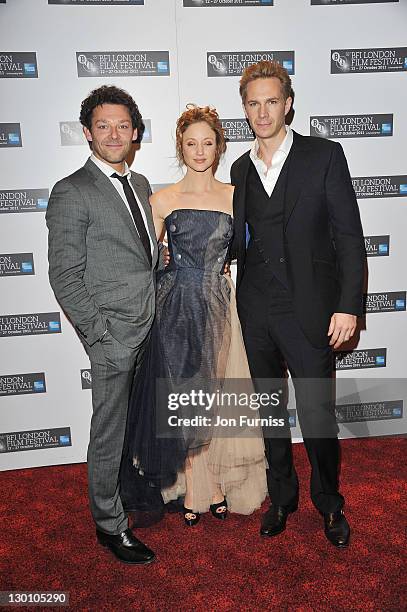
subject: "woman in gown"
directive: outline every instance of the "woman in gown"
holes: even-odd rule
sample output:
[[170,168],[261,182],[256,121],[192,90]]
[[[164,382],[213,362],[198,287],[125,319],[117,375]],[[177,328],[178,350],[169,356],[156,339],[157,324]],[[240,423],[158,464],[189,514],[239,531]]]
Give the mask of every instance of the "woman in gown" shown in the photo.
[[[208,422],[214,423],[223,410],[210,412],[192,401],[178,403],[179,393],[191,394],[191,390],[210,392],[232,388],[235,379],[246,380],[245,391],[251,388],[250,375],[237,314],[232,280],[223,272],[233,231],[232,207],[233,187],[215,180],[214,174],[226,147],[223,130],[217,112],[211,108],[194,106],[185,111],[178,120],[176,135],[177,158],[186,168],[184,179],[150,196],[157,238],[167,233],[170,263],[157,277],[156,316],[145,358],[136,376],[130,402],[124,456],[126,469],[122,469],[121,487],[125,505],[129,509],[154,509],[158,499],[157,492],[161,492],[164,503],[184,497],[183,513],[186,524],[191,526],[197,523],[201,513],[210,510],[216,518],[226,518],[228,510],[248,515],[261,505],[267,493],[265,470],[264,445],[261,430],[257,425],[235,432],[230,428],[219,431]],[[250,409],[250,418],[258,414]]]

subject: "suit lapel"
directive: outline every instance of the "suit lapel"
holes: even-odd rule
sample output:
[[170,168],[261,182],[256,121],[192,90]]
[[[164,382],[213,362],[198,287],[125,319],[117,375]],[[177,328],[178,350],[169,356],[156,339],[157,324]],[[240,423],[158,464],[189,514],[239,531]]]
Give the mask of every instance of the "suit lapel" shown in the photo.
[[149,234],[153,243],[154,247],[152,258],[153,267],[154,267],[157,259],[158,253],[158,246],[153,219],[152,215],[151,206],[149,202],[149,194],[146,190],[146,186],[144,182],[139,181],[137,174],[131,172],[131,176],[130,181],[136,194],[138,200],[143,208],[146,216],[147,224],[147,231]]
[[[246,237],[246,185],[248,172],[250,164],[250,150],[243,157],[241,161],[241,166],[239,169],[238,179],[236,182],[236,186],[234,196],[234,221],[237,232],[239,245],[245,249]],[[240,243],[243,239],[243,244]]]
[[154,242],[156,241],[154,223],[153,223],[151,207],[148,197],[149,194],[146,191],[146,186],[138,180],[136,175],[132,171],[130,181],[135,192],[138,200],[142,207],[146,216],[147,222],[147,230]]
[[95,186],[100,191],[103,198],[113,204],[115,208],[119,213],[122,218],[138,238],[139,238],[130,212],[118,192],[112,184],[107,176],[100,172],[100,176],[95,179]]
[[[135,240],[139,246],[140,250],[147,261],[148,261],[147,255],[137,231],[132,216],[123,200],[118,192],[112,184],[107,176],[102,172],[97,167],[91,160],[88,160],[84,167],[90,173],[93,178],[94,186],[99,190],[101,198],[113,205],[123,221],[133,234]],[[139,198],[138,191],[136,192],[140,202],[142,203],[142,198]],[[150,216],[146,213],[148,220]]]
[[294,138],[290,154],[289,166],[287,175],[287,179],[285,195],[284,220],[284,230],[294,209],[298,202],[303,187],[306,183],[308,174],[311,157],[308,150],[306,139],[293,131]]

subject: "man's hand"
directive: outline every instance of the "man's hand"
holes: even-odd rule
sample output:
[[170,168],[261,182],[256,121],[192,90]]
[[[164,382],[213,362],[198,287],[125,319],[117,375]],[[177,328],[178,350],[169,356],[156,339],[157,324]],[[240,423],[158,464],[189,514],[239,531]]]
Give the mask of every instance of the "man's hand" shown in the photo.
[[331,337],[329,344],[335,349],[339,348],[343,342],[348,341],[353,336],[356,329],[357,321],[357,317],[354,315],[343,313],[334,313],[331,318],[329,329],[327,335]]

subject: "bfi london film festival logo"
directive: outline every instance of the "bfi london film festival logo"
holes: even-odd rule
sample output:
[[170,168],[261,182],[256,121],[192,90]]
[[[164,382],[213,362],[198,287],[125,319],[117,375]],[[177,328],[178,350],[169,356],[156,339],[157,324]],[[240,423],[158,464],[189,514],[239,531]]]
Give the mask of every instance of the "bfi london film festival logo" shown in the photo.
[[273,6],[275,0],[183,0],[183,7],[229,7],[242,6],[246,7],[257,6]]
[[387,420],[400,419],[403,417],[403,400],[389,400],[387,401],[380,401],[376,402],[336,405],[336,416],[338,423],[344,423]]
[[48,0],[48,4],[53,5],[125,5],[144,6],[144,0]]
[[0,78],[38,78],[38,69],[36,56],[36,52],[0,52]]
[[407,71],[407,47],[388,47],[386,48],[339,49],[331,50],[331,74],[360,73],[383,72],[394,72]]
[[88,367],[87,369],[82,369],[80,370],[81,382],[82,390],[92,389],[92,378],[91,371]]
[[0,337],[7,337],[33,335],[50,334],[61,333],[60,312],[52,312],[50,313],[16,314],[6,315],[0,315]]
[[49,189],[25,189],[21,190],[0,190],[0,213],[13,213],[36,212],[41,212],[46,211],[48,205],[49,193]]
[[72,442],[71,431],[69,427],[22,431],[16,432],[0,433],[0,453],[5,453],[34,450],[48,449],[72,446]]
[[335,6],[333,5],[360,4],[386,3],[392,3],[399,2],[399,0],[311,0],[311,5],[330,5]]
[[390,252],[390,235],[385,235],[381,236],[364,236],[365,248],[367,257],[374,257],[389,256]]
[[366,114],[362,115],[346,115],[324,116],[310,116],[310,135],[325,138],[347,138],[370,137],[380,137],[393,136],[393,114]]
[[245,118],[237,118],[235,119],[221,119],[222,127],[224,131],[226,142],[246,142],[254,140],[254,135],[248,122]]
[[335,352],[335,371],[372,368],[381,368],[386,367],[387,359],[387,348],[377,348],[375,349],[364,349],[348,351],[341,351]]
[[[79,121],[65,121],[59,122],[60,138],[61,146],[75,146],[88,145],[88,142],[83,133],[83,127]],[[145,129],[143,134],[142,143],[152,143],[152,128],[150,119],[142,119],[145,125]]]
[[357,177],[352,178],[352,183],[357,199],[368,198],[406,197],[407,197],[407,175],[397,175],[393,176],[389,175],[383,176]]
[[83,127],[79,121],[65,121],[59,122],[60,138],[61,146],[76,146],[89,144],[84,135],[83,131]]
[[284,67],[290,75],[294,75],[295,65],[295,51],[268,51],[218,52],[212,51],[207,53],[207,77],[214,77],[240,76],[245,68],[262,60],[276,61]]
[[0,396],[22,395],[27,394],[31,394],[46,393],[45,372],[39,373],[30,373],[6,375],[0,375]]
[[397,312],[406,311],[406,291],[398,291],[396,292],[366,293],[364,297],[364,313],[389,312]]
[[0,123],[0,147],[22,147],[22,143],[21,128],[19,123]]
[[169,51],[96,51],[82,52],[76,52],[76,57],[78,77],[147,76],[169,76],[170,72]]
[[0,277],[17,276],[26,276],[35,274],[33,255],[33,253],[16,253],[12,254],[0,254]]

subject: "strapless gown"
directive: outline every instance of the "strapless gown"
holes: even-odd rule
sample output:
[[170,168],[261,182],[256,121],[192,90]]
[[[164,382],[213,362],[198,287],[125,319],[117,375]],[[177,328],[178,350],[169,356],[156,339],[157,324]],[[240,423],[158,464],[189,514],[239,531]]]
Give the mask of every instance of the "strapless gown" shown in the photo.
[[[233,220],[229,214],[218,211],[190,209],[175,209],[165,220],[171,264],[157,274],[156,314],[145,356],[135,378],[130,400],[123,461],[126,465],[121,477],[122,499],[127,509],[154,509],[154,505],[182,497],[185,492],[185,460],[192,455],[193,483],[193,511],[207,512],[212,498],[211,482],[207,476],[220,485],[232,512],[248,514],[260,506],[267,493],[265,456],[261,427],[254,425],[238,432],[193,423],[193,416],[208,416],[208,411],[189,402],[170,411],[167,398],[190,392],[192,388],[211,392],[227,389],[227,381],[242,381],[246,391],[252,384],[237,313],[233,282],[223,271],[233,233]],[[169,416],[181,420],[181,425],[169,427]],[[251,418],[259,415],[250,409]],[[212,423],[218,416],[212,412]]]

